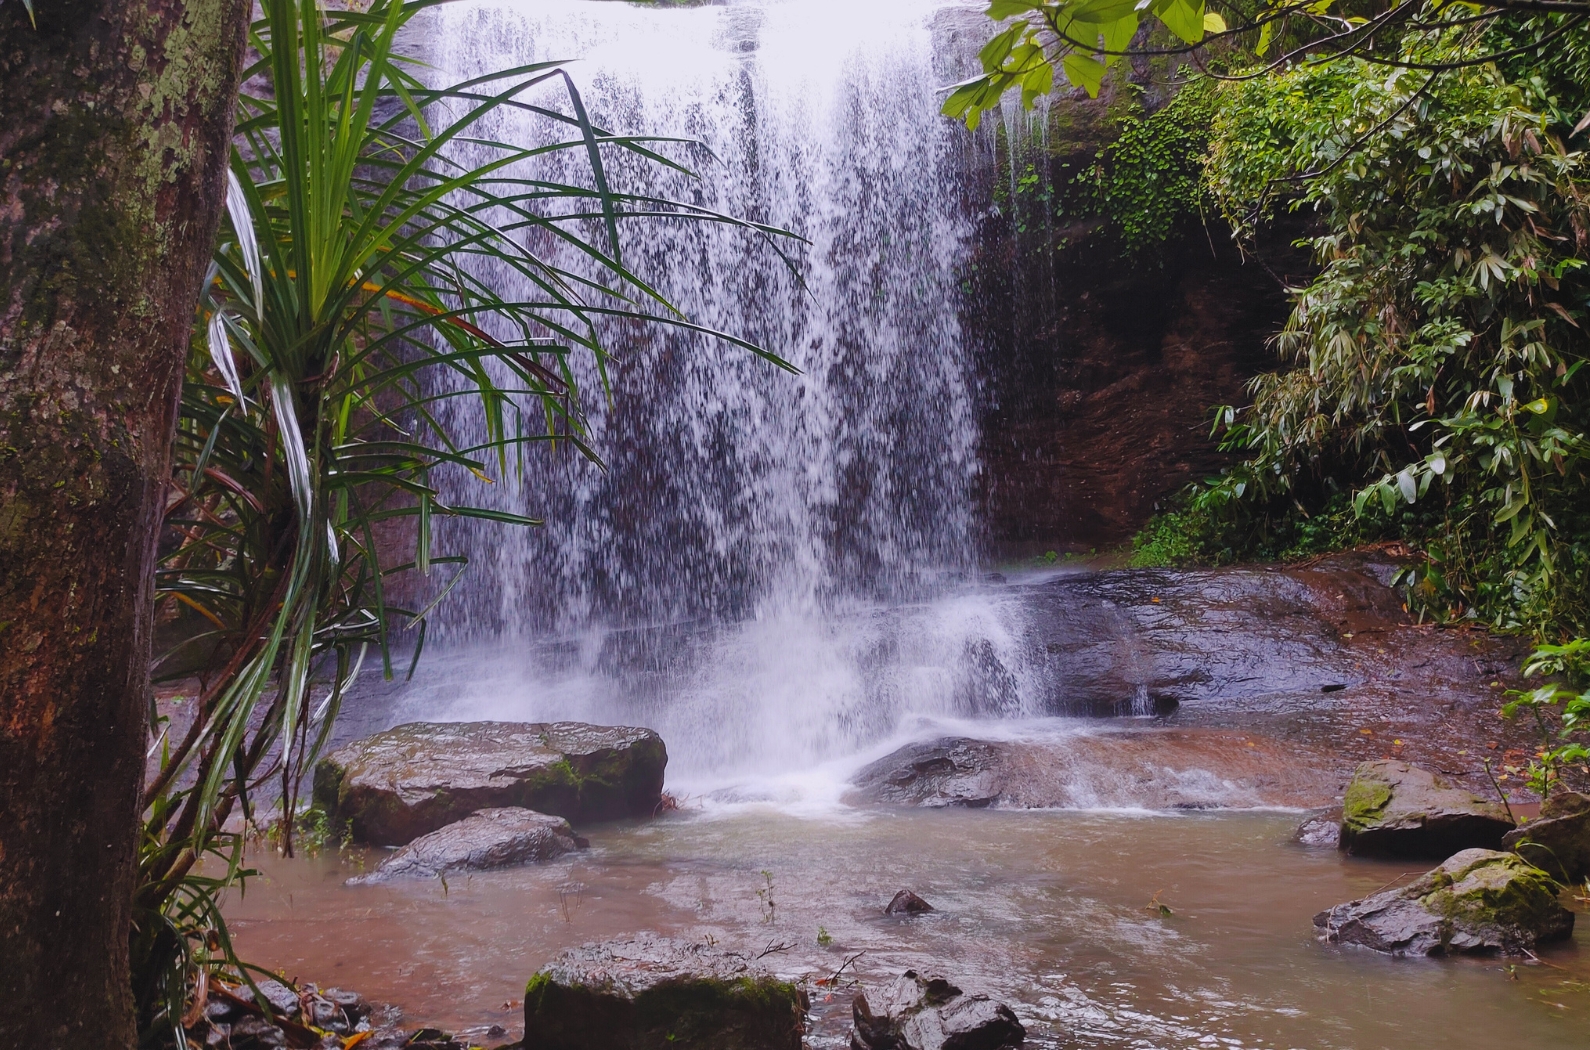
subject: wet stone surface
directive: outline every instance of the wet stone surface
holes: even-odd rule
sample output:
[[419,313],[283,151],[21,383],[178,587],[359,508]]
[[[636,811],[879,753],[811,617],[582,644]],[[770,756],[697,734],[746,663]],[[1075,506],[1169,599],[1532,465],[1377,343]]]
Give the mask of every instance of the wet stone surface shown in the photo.
[[1384,760],[1360,764],[1344,794],[1340,847],[1355,855],[1439,859],[1469,848],[1497,850],[1515,822],[1503,806],[1453,784],[1449,780],[1406,762]]
[[1218,730],[1139,727],[1071,731],[1023,740],[991,741],[949,738],[908,745],[863,768],[854,776],[847,802],[936,808],[1083,808],[1097,806],[1192,810],[1238,806],[1321,806],[1330,803],[1339,785],[1327,754],[1296,745],[1280,744],[1257,735]]
[[1566,883],[1579,883],[1590,877],[1590,796],[1575,792],[1558,792],[1541,805],[1540,819],[1525,824],[1507,834],[1503,840],[1504,848],[1515,850],[1528,861]]
[[852,1003],[853,1025],[850,1050],[1001,1050],[1022,1045],[1027,1032],[1009,1006],[981,994],[967,994],[943,976],[908,970],[878,995],[875,1008],[864,992],[858,992]]
[[318,764],[314,784],[314,799],[335,822],[347,821],[357,839],[377,845],[400,845],[487,808],[520,807],[563,817],[575,823],[652,815],[660,803],[667,752],[660,737],[653,730],[576,723],[424,722],[398,726],[340,748]]
[[580,848],[582,840],[575,836],[567,820],[521,808],[507,807],[481,810],[468,817],[409,842],[383,860],[375,871],[348,880],[350,885],[360,885],[400,878],[432,878],[461,872],[484,871],[531,863],[544,863]]
[[1328,909],[1313,919],[1320,938],[1331,943],[1360,946],[1395,956],[1504,953],[1514,956],[1571,936],[1576,917],[1556,900],[1561,885],[1514,854],[1471,848],[1458,853],[1411,884]]
[[605,1046],[623,1050],[801,1050],[807,993],[778,978],[746,956],[705,943],[691,943],[645,934],[636,937],[568,949],[532,976],[525,994],[525,1045],[540,1050],[583,1050]]

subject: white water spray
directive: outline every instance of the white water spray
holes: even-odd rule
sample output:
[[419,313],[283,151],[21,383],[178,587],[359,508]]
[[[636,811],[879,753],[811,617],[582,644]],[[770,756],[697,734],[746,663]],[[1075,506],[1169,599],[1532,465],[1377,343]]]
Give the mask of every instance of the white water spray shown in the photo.
[[[434,632],[447,650],[428,677],[441,685],[426,717],[579,718],[647,723],[665,732],[677,769],[719,773],[792,769],[848,753],[891,734],[913,716],[997,716],[1030,713],[1014,607],[970,585],[979,557],[976,350],[960,326],[965,243],[973,227],[966,169],[974,142],[937,111],[950,72],[935,55],[935,25],[964,10],[922,0],[772,0],[680,9],[583,0],[483,0],[440,7],[425,37],[438,79],[457,79],[546,59],[566,59],[596,122],[617,132],[694,138],[706,146],[673,151],[700,179],[615,157],[619,185],[791,230],[804,288],[775,253],[741,229],[663,219],[624,228],[626,261],[696,322],[752,340],[802,369],[793,377],[734,347],[694,335],[615,324],[605,334],[615,355],[610,403],[589,399],[591,440],[609,465],[605,474],[575,455],[531,452],[527,472],[490,492],[502,508],[546,518],[546,528],[508,533],[498,526],[454,523],[441,545],[470,551],[475,564]],[[546,141],[545,118],[506,110],[487,134],[511,142]]]

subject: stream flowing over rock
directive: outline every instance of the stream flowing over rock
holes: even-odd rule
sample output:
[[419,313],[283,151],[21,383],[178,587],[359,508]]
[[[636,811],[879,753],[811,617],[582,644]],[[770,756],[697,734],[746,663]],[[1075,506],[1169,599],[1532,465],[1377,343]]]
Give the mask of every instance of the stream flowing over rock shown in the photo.
[[801,1050],[808,996],[795,984],[779,979],[744,955],[710,945],[641,934],[636,937],[567,949],[530,979],[525,991],[525,1050]]
[[1498,850],[1505,834],[1515,826],[1505,809],[1439,776],[1404,762],[1385,760],[1360,764],[1344,796],[1340,847],[1351,854],[1435,859],[1468,849]]
[[1575,917],[1557,901],[1558,883],[1514,854],[1473,848],[1458,853],[1411,884],[1328,909],[1316,915],[1313,922],[1322,939],[1332,943],[1356,945],[1397,956],[1422,956],[1500,952],[1514,955],[1571,936]]
[[667,755],[662,739],[650,729],[590,725],[576,722],[528,723],[493,722],[403,724],[338,749],[316,767],[313,798],[335,822],[348,821],[356,839],[378,845],[400,845],[487,808],[518,807],[563,817],[574,823],[654,815],[660,800]]
[[373,872],[347,880],[350,885],[373,883],[396,878],[428,878],[460,872],[482,871],[531,863],[544,863],[582,847],[566,819],[515,807],[480,810],[468,817],[411,841],[387,857]]
[[1310,807],[1329,803],[1338,782],[1329,771],[1329,760],[1305,748],[1230,731],[1202,730],[1130,729],[1121,731],[1074,732],[1046,740],[1004,741],[949,738],[910,744],[866,766],[855,775],[846,801],[929,807],[1082,808],[1096,806],[1156,809],[1194,809],[1270,805]]
[[876,1014],[863,991],[857,993],[852,1005],[853,1025],[850,1050],[995,1050],[1022,1045],[1027,1032],[1008,1006],[979,993],[969,995],[940,975],[922,975],[909,969],[879,996]]
[[1541,807],[1540,818],[1507,833],[1503,840],[1504,847],[1515,851],[1532,864],[1569,883],[1576,883],[1590,877],[1590,797],[1576,792],[1560,792],[1548,798]]

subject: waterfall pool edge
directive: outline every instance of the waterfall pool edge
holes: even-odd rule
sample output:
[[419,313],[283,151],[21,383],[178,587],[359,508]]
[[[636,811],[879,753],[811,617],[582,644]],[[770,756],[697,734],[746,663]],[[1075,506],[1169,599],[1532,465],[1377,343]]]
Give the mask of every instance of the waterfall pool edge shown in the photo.
[[[745,950],[813,991],[812,1050],[836,1050],[846,1044],[852,986],[814,984],[861,951],[844,976],[872,988],[908,968],[940,970],[971,991],[985,991],[1010,1003],[1029,1029],[1028,1047],[1228,1047],[1410,1050],[1491,1046],[1505,1039],[1540,1050],[1583,1046],[1582,1016],[1590,1006],[1590,930],[1541,953],[1542,965],[1503,959],[1395,960],[1315,942],[1310,917],[1325,906],[1368,894],[1416,865],[1359,860],[1291,842],[1299,814],[1272,810],[1159,813],[1145,811],[848,809],[813,818],[747,805],[684,811],[659,820],[592,827],[590,849],[549,864],[436,881],[348,887],[343,882],[376,856],[359,848],[290,861],[266,854],[250,858],[263,874],[225,908],[243,956],[293,977],[352,988],[401,1007],[412,1022],[451,1027],[479,1040],[493,1024],[518,1032],[524,982],[562,947],[644,930]],[[885,917],[884,905],[902,887],[914,890],[936,906],[932,915]]]

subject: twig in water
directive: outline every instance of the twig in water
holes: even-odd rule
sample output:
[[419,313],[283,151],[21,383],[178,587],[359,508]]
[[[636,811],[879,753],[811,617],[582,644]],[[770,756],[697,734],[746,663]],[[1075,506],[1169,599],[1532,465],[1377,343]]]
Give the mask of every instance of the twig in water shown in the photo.
[[1567,972],[1573,972],[1568,968],[1542,959],[1532,951],[1528,949],[1523,949],[1524,954],[1528,956],[1533,962]]
[[1492,772],[1489,758],[1485,758],[1482,763],[1489,779],[1500,798],[1509,818],[1516,825],[1518,821],[1512,812],[1505,792],[1501,789],[1497,780]]
[[1386,889],[1405,878],[1411,875],[1421,875],[1425,873],[1421,871],[1412,871],[1402,873],[1373,890],[1368,896],[1372,896]]
[[846,959],[841,965],[829,978],[823,979],[819,979],[816,983],[820,986],[828,986],[837,984],[844,970],[866,953],[865,948]]
[[794,942],[778,942],[780,943],[769,942],[765,949],[757,956],[757,960],[772,954],[780,953],[789,951],[795,946]]

